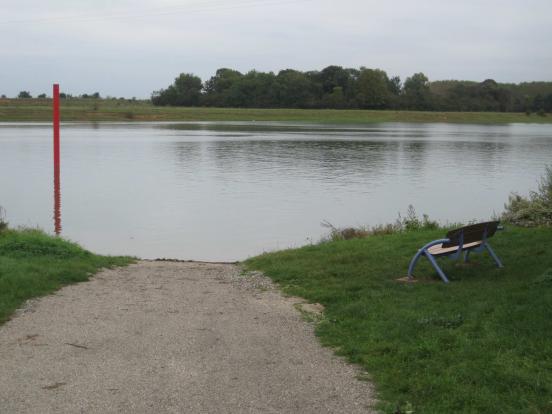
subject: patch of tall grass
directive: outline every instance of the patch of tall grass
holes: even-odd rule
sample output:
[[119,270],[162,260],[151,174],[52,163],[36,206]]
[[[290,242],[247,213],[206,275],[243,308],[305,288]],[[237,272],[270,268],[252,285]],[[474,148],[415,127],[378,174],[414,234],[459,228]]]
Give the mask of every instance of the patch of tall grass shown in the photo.
[[400,213],[394,223],[381,224],[373,226],[366,226],[338,228],[327,221],[321,222],[322,226],[329,229],[329,234],[324,237],[322,241],[329,241],[346,240],[369,237],[369,236],[390,234],[413,231],[420,230],[434,230],[442,227],[437,221],[431,220],[427,214],[423,214],[420,219],[413,205],[409,205],[405,216],[403,217]]
[[505,210],[502,216],[503,221],[525,227],[546,226],[552,226],[552,166],[547,166],[545,173],[540,180],[537,191],[531,191],[527,197],[525,197],[515,193],[511,194],[508,201],[505,205]]
[[6,230],[8,226],[8,224],[5,218],[5,211],[3,207],[1,205],[0,208],[0,233]]

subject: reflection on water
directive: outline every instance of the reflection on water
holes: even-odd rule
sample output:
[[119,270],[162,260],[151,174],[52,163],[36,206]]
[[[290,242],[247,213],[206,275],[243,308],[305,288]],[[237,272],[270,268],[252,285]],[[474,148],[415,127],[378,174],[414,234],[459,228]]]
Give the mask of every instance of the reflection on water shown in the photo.
[[[54,233],[61,232],[61,179],[63,183],[63,235],[101,253],[130,254],[148,258],[161,257],[206,260],[236,260],[268,250],[300,245],[319,238],[326,231],[319,225],[324,219],[336,226],[375,224],[393,221],[411,203],[420,211],[442,221],[460,221],[489,218],[493,213],[501,211],[510,191],[528,192],[552,157],[552,130],[550,126],[532,125],[488,126],[432,124],[391,124],[368,126],[332,126],[280,123],[253,123],[68,124],[63,126],[61,176],[54,180]],[[0,129],[0,205],[6,208],[9,222],[52,229],[51,207],[52,195],[51,130],[49,124],[1,124]]]

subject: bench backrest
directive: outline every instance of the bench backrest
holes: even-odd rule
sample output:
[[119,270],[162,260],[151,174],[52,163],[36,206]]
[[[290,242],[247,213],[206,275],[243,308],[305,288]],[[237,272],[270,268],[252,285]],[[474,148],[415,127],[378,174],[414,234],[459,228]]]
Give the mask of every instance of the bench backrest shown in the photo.
[[443,243],[443,247],[449,247],[458,246],[463,234],[463,244],[479,241],[481,241],[485,238],[487,239],[491,237],[496,233],[499,223],[498,221],[491,221],[467,226],[449,231],[446,236],[451,241],[448,243]]

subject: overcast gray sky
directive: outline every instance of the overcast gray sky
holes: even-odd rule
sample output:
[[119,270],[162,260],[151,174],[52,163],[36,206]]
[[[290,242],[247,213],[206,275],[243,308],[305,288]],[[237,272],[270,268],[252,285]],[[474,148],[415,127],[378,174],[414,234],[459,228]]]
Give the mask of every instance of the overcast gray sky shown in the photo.
[[399,75],[402,79],[416,72],[424,72],[431,80],[448,79],[482,80],[492,78],[500,82],[515,82],[535,80],[552,80],[552,0],[465,0],[459,1],[413,0],[202,0],[0,0],[0,94],[13,96],[22,90],[29,90],[32,94],[49,93],[53,82],[61,82],[62,90],[75,94],[99,92],[104,96],[148,97],[153,90],[167,87],[180,72],[194,73],[205,80],[221,67],[230,67],[244,72],[253,69],[276,72],[286,68],[305,70],[321,69],[330,64],[352,67],[363,66],[384,69],[390,76]]

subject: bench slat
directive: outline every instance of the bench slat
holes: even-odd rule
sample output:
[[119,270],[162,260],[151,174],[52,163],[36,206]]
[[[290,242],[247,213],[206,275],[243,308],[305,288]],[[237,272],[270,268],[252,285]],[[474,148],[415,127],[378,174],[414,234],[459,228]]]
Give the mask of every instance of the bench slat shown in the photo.
[[450,241],[450,243],[444,243],[443,248],[457,247],[460,241],[460,236],[463,231],[463,241],[464,245],[475,242],[481,242],[483,238],[486,228],[486,237],[490,238],[496,233],[499,223],[498,221],[489,221],[491,222],[479,223],[452,230],[447,233],[447,237]]
[[[429,253],[435,256],[452,253],[458,250],[459,246],[458,245],[449,247],[444,247],[442,242],[442,244],[431,246],[428,250]],[[463,245],[463,250],[467,250],[476,247],[480,246],[482,243],[482,241],[475,241],[477,242],[473,242],[466,244]]]

